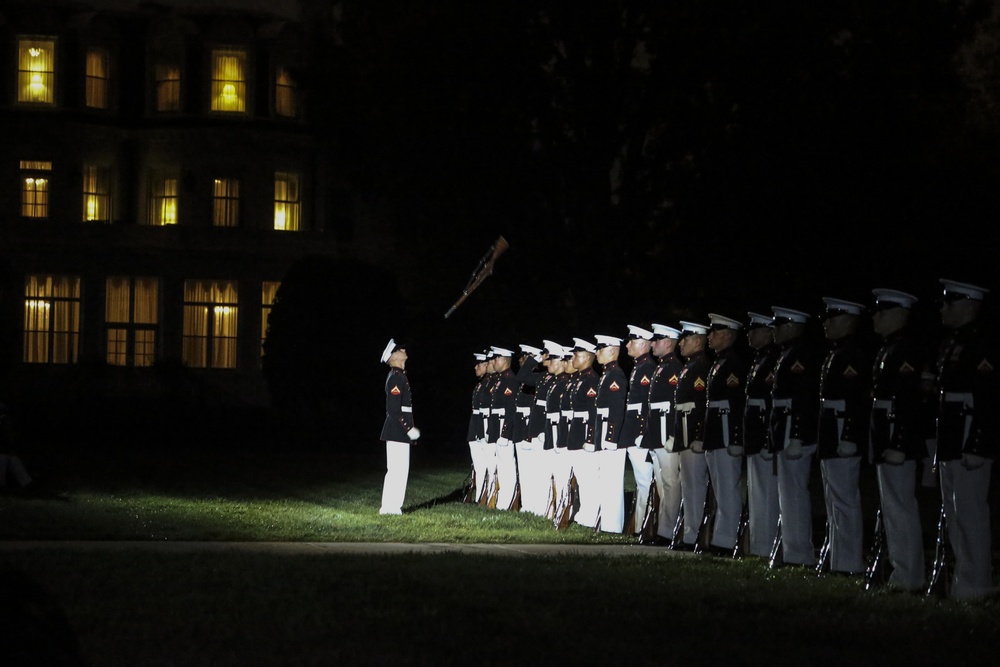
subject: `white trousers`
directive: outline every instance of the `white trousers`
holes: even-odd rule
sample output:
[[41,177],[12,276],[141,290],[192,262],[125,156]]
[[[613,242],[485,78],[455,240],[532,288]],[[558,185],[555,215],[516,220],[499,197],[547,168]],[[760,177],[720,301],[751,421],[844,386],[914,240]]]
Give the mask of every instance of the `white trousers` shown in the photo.
[[784,451],[778,452],[778,485],[782,556],[785,563],[803,565],[816,565],[816,556],[812,536],[812,515],[809,482],[812,462],[817,446],[814,444],[802,446],[802,456],[794,460],[788,459]]
[[500,510],[508,510],[513,501],[517,479],[517,464],[514,444],[510,440],[497,441],[495,446],[496,458],[497,482],[499,489],[496,508]]
[[[542,449],[537,452],[538,475],[535,481],[538,490],[539,508],[539,515],[544,517],[550,505],[555,506],[558,502],[558,493],[561,486],[560,478],[556,476],[556,466],[558,462],[556,458],[556,449]],[[552,491],[555,486],[555,495]]]
[[690,546],[695,544],[702,522],[707,494],[708,474],[708,469],[704,453],[698,453],[686,448],[680,452],[681,465],[680,463],[684,517],[683,543]]
[[731,456],[725,448],[706,451],[704,455],[712,484],[712,489],[716,502],[716,510],[712,533],[711,546],[731,550],[735,548],[743,504],[742,481],[742,456]]
[[484,454],[485,454],[482,441],[478,440],[469,441],[470,455],[475,476],[475,500],[478,501],[482,494],[487,469]]
[[910,591],[921,591],[925,585],[925,560],[921,524],[918,505],[915,493],[917,464],[915,460],[908,460],[900,465],[878,464],[876,470],[883,526],[885,530],[887,553],[892,569],[889,579],[891,585]]
[[861,573],[865,571],[863,544],[863,527],[861,501],[859,486],[860,456],[823,459],[820,464],[826,510],[829,545],[829,564],[831,572]]
[[954,598],[966,599],[983,597],[994,592],[992,584],[990,517],[988,495],[993,460],[987,459],[983,465],[973,470],[963,467],[960,460],[943,461],[939,465],[948,536],[954,555],[955,562],[950,595]]
[[768,558],[777,535],[779,510],[778,491],[778,478],[774,473],[773,460],[765,460],[761,454],[747,456],[747,471],[749,523],[749,551],[752,555]]
[[490,443],[485,440],[481,441],[481,448],[486,468],[486,480],[487,486],[486,491],[487,499],[491,497],[494,491],[497,487],[498,480],[497,459],[497,447],[496,443]]
[[536,510],[538,503],[537,497],[540,486],[534,480],[533,476],[537,476],[536,451],[531,441],[521,441],[514,444],[516,458],[517,476],[521,495],[520,510],[532,513],[539,514]]
[[626,454],[625,448],[615,450],[603,450],[595,453],[599,461],[600,513],[600,527],[602,532],[621,533],[624,528],[624,473]]
[[674,530],[678,517],[682,495],[680,452],[669,452],[664,448],[653,450],[653,479],[657,486],[660,502],[657,523],[657,536],[668,539],[672,538]]
[[635,511],[636,515],[635,526],[635,533],[641,532],[642,519],[644,515],[653,474],[653,467],[651,461],[651,451],[637,446],[632,446],[627,448],[628,459],[631,465],[636,486],[636,500]]
[[569,452],[577,480],[579,497],[579,509],[573,521],[585,527],[595,528],[600,507],[599,464],[598,453],[584,450],[575,450]]
[[406,492],[410,457],[410,442],[386,441],[386,471],[383,488],[380,514],[401,514]]

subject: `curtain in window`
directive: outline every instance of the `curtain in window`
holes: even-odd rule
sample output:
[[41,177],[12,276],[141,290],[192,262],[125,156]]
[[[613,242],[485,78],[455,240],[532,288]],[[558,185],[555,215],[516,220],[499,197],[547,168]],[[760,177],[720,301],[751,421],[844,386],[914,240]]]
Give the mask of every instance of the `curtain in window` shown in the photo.
[[275,178],[274,230],[299,231],[299,182],[298,175],[293,173],[277,172]]
[[161,112],[180,111],[180,83],[181,71],[179,66],[168,64],[158,64],[155,68],[156,90],[156,110]]
[[101,109],[106,109],[108,105],[108,57],[105,51],[97,49],[90,49],[86,55],[86,89],[85,94],[87,107]]
[[239,112],[245,111],[245,64],[246,56],[244,51],[238,50],[215,50],[212,54],[212,95],[211,110],[216,111]]
[[92,165],[85,165],[83,171],[83,217],[85,222],[93,221],[104,222],[110,222],[110,208],[109,204],[110,180],[108,168]]
[[214,198],[213,221],[214,226],[234,227],[238,225],[239,199],[239,179],[222,178],[214,180]]
[[55,45],[54,41],[21,40],[19,44],[18,69],[18,101],[49,104],[54,104],[54,57]]
[[292,118],[296,116],[295,93],[295,84],[287,69],[283,67],[278,67],[276,72],[275,87],[275,112],[280,116]]
[[25,287],[24,361],[31,362],[76,363],[78,356],[78,345],[80,309],[80,281],[78,277],[66,276],[27,276]]

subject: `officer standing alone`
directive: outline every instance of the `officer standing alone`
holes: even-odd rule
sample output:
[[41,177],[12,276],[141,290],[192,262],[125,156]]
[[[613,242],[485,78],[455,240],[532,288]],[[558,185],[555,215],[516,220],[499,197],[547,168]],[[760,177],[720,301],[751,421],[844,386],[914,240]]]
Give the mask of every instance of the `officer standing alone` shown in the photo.
[[410,386],[405,371],[407,356],[405,347],[391,339],[382,353],[381,362],[389,365],[390,370],[385,383],[386,405],[386,415],[380,438],[385,442],[386,448],[387,470],[384,481],[380,514],[397,515],[402,514],[402,506],[405,499],[410,457],[410,443],[420,438],[420,431],[414,425]]

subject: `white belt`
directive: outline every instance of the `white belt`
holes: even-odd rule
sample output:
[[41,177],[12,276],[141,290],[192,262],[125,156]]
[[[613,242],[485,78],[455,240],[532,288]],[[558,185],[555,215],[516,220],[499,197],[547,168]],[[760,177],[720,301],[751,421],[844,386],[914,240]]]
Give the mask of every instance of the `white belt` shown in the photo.
[[722,400],[714,400],[707,403],[707,408],[726,409],[730,409],[730,402],[727,398]]
[[760,398],[748,398],[746,402],[747,407],[766,408],[766,399]]
[[574,419],[584,419],[585,421],[589,420],[589,411],[574,411],[572,414]]
[[683,413],[688,413],[695,409],[697,403],[693,402],[686,402],[684,403],[676,404],[675,406],[677,410]]
[[516,409],[517,413],[525,416],[529,416],[530,414],[531,408],[529,407],[517,407]]
[[792,409],[792,401],[791,397],[786,399],[772,399],[772,407],[777,408]]
[[547,404],[545,399],[535,400],[535,405],[541,407],[545,408]]
[[650,402],[649,406],[651,410],[659,410],[665,412],[670,412],[670,409],[672,402],[668,400],[669,401],[663,401],[651,403]]
[[963,403],[967,406],[973,405],[973,394],[970,392],[943,392],[943,401],[951,403]]
[[601,408],[596,408],[596,412],[598,416],[606,418],[610,416],[610,408],[603,407]]
[[547,420],[553,423],[557,423],[559,419],[559,412],[546,412]]
[[631,403],[627,404],[627,410],[630,411],[638,411],[642,409],[643,405],[642,403]]
[[822,399],[822,405],[824,409],[844,411],[846,408],[846,401],[842,399]]
[[573,411],[571,410],[562,410],[564,411],[560,411],[561,416],[564,418],[568,419],[572,419],[573,417]]
[[879,410],[891,411],[894,405],[894,401],[890,399],[875,399],[874,401],[873,408]]
[[401,411],[405,413],[409,413],[412,412],[412,407],[410,406],[401,406]]

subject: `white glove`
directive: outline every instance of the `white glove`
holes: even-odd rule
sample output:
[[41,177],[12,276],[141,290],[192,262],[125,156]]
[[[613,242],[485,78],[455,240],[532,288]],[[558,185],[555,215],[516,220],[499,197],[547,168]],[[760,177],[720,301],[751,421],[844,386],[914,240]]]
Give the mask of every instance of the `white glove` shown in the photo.
[[588,452],[595,452],[596,448],[594,444],[592,443],[584,443],[583,447],[583,451],[584,450]]
[[744,447],[740,445],[728,445],[726,449],[729,455],[733,457],[741,457],[744,452]]
[[704,442],[701,440],[695,440],[690,443],[690,449],[695,453],[704,453]]
[[643,438],[643,435],[638,435],[640,436],[637,436],[634,442],[635,446],[640,446],[642,442]]
[[761,458],[765,461],[773,461],[773,454],[766,449],[762,449],[760,453]]
[[497,445],[505,447],[510,446],[511,442],[510,440],[506,438],[500,437],[497,441]]
[[803,454],[802,449],[802,441],[798,439],[789,439],[784,448],[786,458],[790,460],[796,460],[801,458]]
[[537,354],[532,357],[536,363],[540,363],[544,360],[544,356],[541,354]]
[[905,454],[901,450],[895,449],[886,449],[883,453],[883,458],[886,463],[892,465],[902,465],[905,461]]
[[970,453],[962,453],[961,465],[968,470],[974,470],[979,468],[985,464],[986,460],[984,457]]
[[670,436],[665,443],[664,448],[669,452],[674,452],[675,441],[674,436]]
[[602,450],[611,451],[616,451],[618,448],[618,444],[614,442],[609,441],[605,441],[601,443]]
[[417,440],[420,436],[420,431],[417,427],[413,427],[407,431],[407,435],[409,439],[413,441]]
[[855,443],[848,441],[840,441],[837,447],[837,455],[841,457],[851,457],[857,455],[857,446]]

